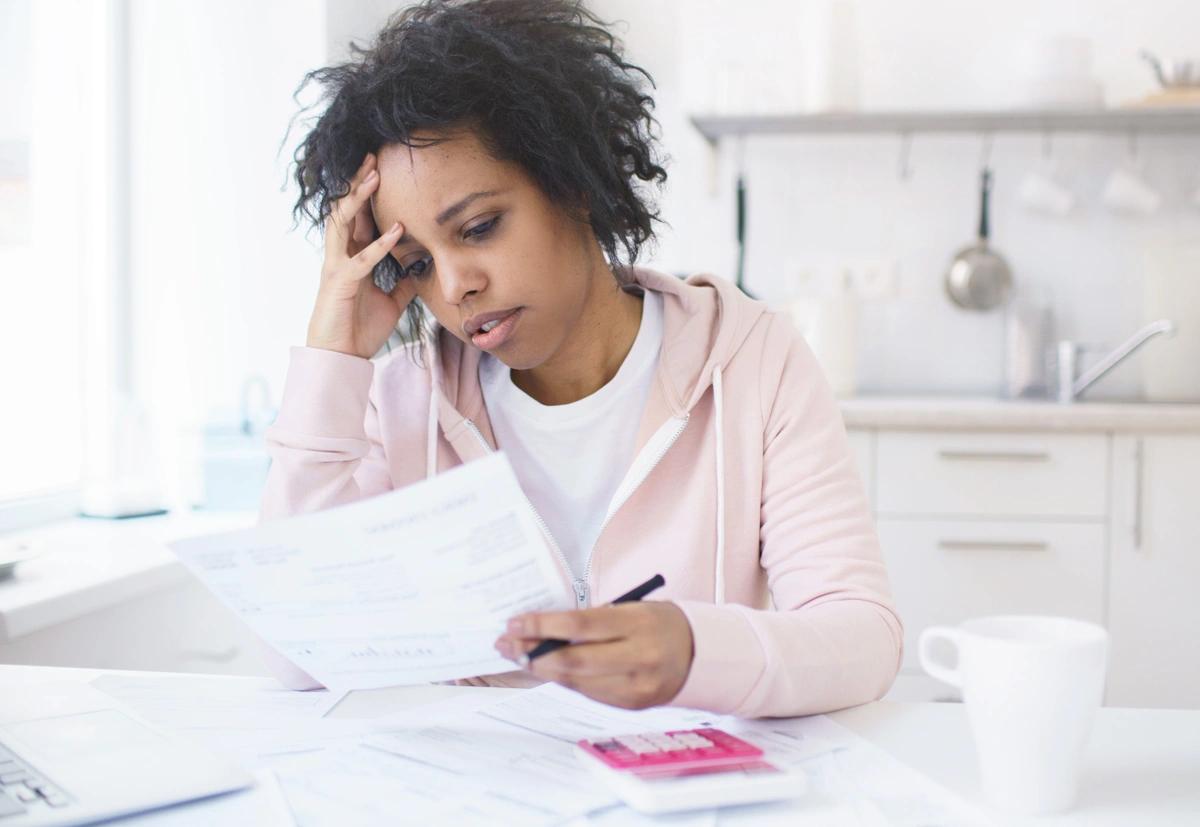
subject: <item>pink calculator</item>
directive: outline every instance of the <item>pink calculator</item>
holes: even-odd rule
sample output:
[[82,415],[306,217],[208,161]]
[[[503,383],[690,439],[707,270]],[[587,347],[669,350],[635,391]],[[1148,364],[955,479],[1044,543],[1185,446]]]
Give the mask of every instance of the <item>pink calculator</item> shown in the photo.
[[766,760],[762,748],[717,728],[706,728],[646,733],[577,742],[579,758],[610,785],[622,799],[641,812],[654,813],[774,800],[798,796],[806,790],[806,775],[783,770]]

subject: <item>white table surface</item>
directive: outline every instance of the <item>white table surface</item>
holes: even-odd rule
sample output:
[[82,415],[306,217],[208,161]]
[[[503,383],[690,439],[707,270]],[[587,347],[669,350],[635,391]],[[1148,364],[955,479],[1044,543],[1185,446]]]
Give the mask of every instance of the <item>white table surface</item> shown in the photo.
[[[1073,811],[1059,816],[1022,819],[994,813],[1000,825],[1070,825],[1138,827],[1149,825],[1200,825],[1200,710],[1105,708],[1099,712],[1089,745],[1079,801]],[[978,776],[964,708],[960,704],[878,702],[831,714],[831,718],[888,751],[892,755],[973,802],[979,802]],[[332,717],[369,718],[462,692],[512,693],[522,691],[427,685],[352,693],[331,712]],[[162,677],[167,673],[117,673],[106,670],[0,665],[0,683],[9,686],[64,679],[87,681],[101,674],[141,674]],[[229,676],[228,681],[259,680]],[[185,680],[195,675],[178,675]]]

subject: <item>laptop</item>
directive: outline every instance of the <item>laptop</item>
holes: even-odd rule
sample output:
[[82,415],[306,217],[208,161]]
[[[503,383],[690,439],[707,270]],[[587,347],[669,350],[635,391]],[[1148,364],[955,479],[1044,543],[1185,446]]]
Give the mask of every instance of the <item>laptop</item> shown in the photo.
[[100,691],[81,683],[56,682],[0,687],[0,827],[44,827],[82,824],[136,813],[246,788],[253,784],[253,778],[243,770],[195,745],[166,736]]

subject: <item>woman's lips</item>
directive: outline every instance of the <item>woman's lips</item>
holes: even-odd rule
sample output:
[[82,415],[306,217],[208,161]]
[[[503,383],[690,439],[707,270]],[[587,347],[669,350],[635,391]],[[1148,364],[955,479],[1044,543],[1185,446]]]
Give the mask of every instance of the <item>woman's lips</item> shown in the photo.
[[471,336],[472,343],[481,350],[492,350],[501,346],[510,338],[523,312],[523,308],[518,308],[501,320],[489,331],[485,332],[481,331]]

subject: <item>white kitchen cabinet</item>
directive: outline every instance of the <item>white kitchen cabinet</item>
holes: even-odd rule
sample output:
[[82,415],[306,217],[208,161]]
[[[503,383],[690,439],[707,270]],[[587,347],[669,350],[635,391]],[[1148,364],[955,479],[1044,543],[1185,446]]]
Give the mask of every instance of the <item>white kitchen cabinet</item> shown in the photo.
[[935,624],[956,624],[969,617],[1001,613],[1042,613],[1076,617],[1104,624],[1112,635],[1106,705],[1200,708],[1200,436],[1192,433],[1109,431],[973,431],[960,429],[851,428],[861,467],[871,469],[874,511],[897,605],[906,627],[904,663],[891,697],[902,700],[955,698],[958,692],[923,675],[916,659],[916,640],[923,629]]
[[990,433],[940,433],[880,431],[876,439],[876,508],[880,515],[932,515],[994,517],[1103,518],[1107,510],[1107,438],[1104,434]]
[[1200,708],[1200,436],[1120,435],[1114,438],[1108,620],[1111,645],[1107,702],[1114,705]]
[[922,630],[933,625],[955,625],[971,617],[995,614],[1059,614],[1102,623],[1105,585],[1105,527],[1101,524],[998,521],[938,521],[879,519],[878,530],[898,610],[905,623],[904,671],[920,671],[916,641]]

